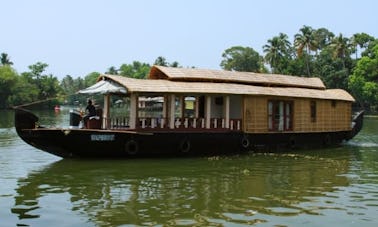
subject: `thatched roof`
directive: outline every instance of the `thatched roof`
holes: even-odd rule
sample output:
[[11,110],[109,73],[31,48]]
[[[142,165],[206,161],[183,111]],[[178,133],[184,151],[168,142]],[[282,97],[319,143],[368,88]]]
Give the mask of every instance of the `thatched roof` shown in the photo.
[[263,86],[286,87],[312,88],[315,89],[325,89],[325,86],[319,78],[312,78],[292,76],[273,74],[269,74],[246,72],[240,72],[220,70],[199,69],[193,68],[175,68],[159,66],[153,66],[149,75],[149,79],[163,79],[175,81],[181,81],[220,82],[229,83],[246,84]]
[[226,83],[198,82],[190,82],[174,81],[158,79],[137,79],[120,76],[110,75],[103,75],[99,80],[104,79],[113,81],[126,88],[127,93],[147,93],[159,95],[168,93],[193,95],[200,94],[218,94],[222,95],[226,94],[249,95],[258,95],[284,97],[312,98],[319,99],[341,100],[354,102],[354,98],[350,94],[343,90],[339,89],[334,89],[322,90],[305,88],[283,87],[268,87],[249,85],[244,84]]

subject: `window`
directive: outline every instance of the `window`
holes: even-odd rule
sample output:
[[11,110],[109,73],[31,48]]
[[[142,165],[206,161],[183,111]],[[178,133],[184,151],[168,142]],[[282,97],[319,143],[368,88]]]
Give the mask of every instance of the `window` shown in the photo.
[[268,100],[268,127],[270,131],[291,131],[293,128],[292,121],[293,117],[293,102],[291,101],[270,100],[269,102]]
[[316,117],[317,113],[316,115],[317,111],[316,106],[316,101],[311,101],[310,104],[311,122],[316,122]]
[[334,108],[336,108],[336,104],[337,104],[336,100],[332,100],[331,102],[331,106]]

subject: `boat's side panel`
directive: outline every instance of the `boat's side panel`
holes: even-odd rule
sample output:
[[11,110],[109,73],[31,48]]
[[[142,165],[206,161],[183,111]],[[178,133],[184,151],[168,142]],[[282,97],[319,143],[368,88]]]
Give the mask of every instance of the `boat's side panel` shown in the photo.
[[23,130],[18,133],[23,140],[41,150],[63,157],[118,157],[176,155],[231,153],[237,152],[242,149],[240,139],[242,135],[233,133],[181,133],[163,132],[151,134],[152,133],[128,133],[94,130],[59,130],[34,129],[30,130]]
[[301,134],[287,133],[253,134],[231,133],[204,133],[164,132],[149,134],[139,134],[94,130],[23,130],[19,134],[26,142],[42,150],[65,158],[76,157],[90,158],[95,157],[104,157],[108,158],[123,157],[139,157],[143,156],[156,157],[162,156],[209,155],[238,153],[248,151],[273,151],[304,147],[308,148],[312,148],[335,145],[345,140],[349,132],[319,133],[305,133]]

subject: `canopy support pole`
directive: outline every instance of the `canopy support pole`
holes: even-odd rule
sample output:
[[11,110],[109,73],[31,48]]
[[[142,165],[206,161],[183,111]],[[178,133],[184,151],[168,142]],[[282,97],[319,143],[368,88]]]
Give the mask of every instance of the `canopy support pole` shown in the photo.
[[169,117],[169,125],[170,129],[174,129],[175,127],[175,96],[176,95],[172,94],[170,96],[170,100]]
[[104,104],[103,121],[103,128],[105,129],[109,129],[110,121],[110,94],[105,94],[104,97]]
[[137,114],[138,96],[135,94],[131,94],[130,97],[130,106],[129,123],[130,129],[135,129],[136,127]]
[[229,97],[228,95],[224,97],[225,101],[224,110],[225,124],[225,128],[229,128],[230,124],[229,126],[230,120],[230,95]]
[[206,120],[206,128],[209,129],[210,129],[211,125],[211,95],[210,97],[209,95],[205,97],[205,104]]

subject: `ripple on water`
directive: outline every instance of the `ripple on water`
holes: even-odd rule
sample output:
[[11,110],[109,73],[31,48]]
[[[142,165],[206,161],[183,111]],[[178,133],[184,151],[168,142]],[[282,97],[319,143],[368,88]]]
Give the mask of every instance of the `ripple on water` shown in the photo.
[[352,140],[354,141],[348,141],[346,144],[346,145],[358,147],[370,148],[374,148],[378,147],[378,143],[371,141],[358,141]]
[[15,142],[19,139],[17,136],[16,132],[14,128],[0,128],[0,147],[2,148],[6,148],[14,145]]

